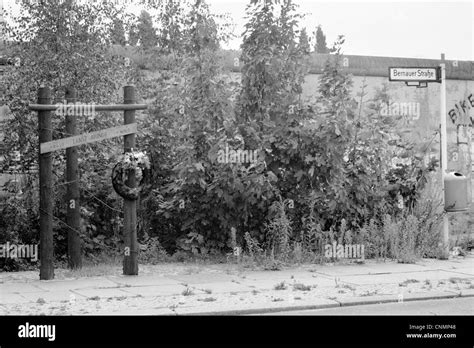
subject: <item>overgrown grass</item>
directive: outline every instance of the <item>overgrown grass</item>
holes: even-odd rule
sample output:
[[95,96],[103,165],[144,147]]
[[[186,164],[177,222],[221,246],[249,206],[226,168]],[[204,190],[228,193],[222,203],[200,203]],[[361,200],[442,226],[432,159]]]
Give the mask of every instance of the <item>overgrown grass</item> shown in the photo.
[[187,287],[183,290],[182,295],[185,296],[190,296],[194,295],[194,291],[189,287]]
[[419,281],[415,279],[408,279],[404,281],[398,284],[400,285],[398,286],[405,287],[409,284],[414,283],[418,283]]
[[274,286],[274,290],[286,290],[287,288],[287,286],[285,282],[283,281],[279,283]]
[[312,286],[307,285],[300,283],[295,283],[293,286],[293,290],[298,291],[310,291],[312,288]]
[[205,297],[207,298],[198,299],[198,301],[207,302],[213,302],[217,300],[216,298],[212,297]]

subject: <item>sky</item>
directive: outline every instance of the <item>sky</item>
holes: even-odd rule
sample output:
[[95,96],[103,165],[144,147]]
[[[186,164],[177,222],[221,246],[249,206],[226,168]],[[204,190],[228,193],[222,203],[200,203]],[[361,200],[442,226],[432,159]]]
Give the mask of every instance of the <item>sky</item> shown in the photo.
[[[448,60],[474,60],[474,1],[411,1],[405,0],[396,2],[385,0],[370,1],[334,0],[295,0],[301,12],[307,14],[301,25],[307,28],[308,33],[313,32],[319,24],[326,35],[328,45],[332,44],[339,35],[344,35],[346,39],[343,49],[344,54],[439,59],[442,52]],[[250,0],[206,0],[212,11],[217,14],[229,13],[234,22],[236,38],[226,44],[224,48],[239,49],[245,21],[245,9]],[[15,4],[15,0],[0,0],[5,8]],[[131,5],[133,12],[139,11],[139,7]]]
[[[380,0],[376,1],[344,1],[296,0],[302,13],[309,13],[302,24],[311,33],[320,24],[326,36],[328,45],[334,42],[340,33],[347,38],[342,51],[347,54],[438,59],[441,53],[446,53],[446,59],[461,60],[474,60],[474,1],[455,2],[429,1],[400,1],[396,2]],[[245,9],[248,0],[207,0],[211,7],[216,13],[231,13],[236,25],[236,32],[242,34],[244,23]],[[238,48],[240,38],[230,43],[231,48]]]

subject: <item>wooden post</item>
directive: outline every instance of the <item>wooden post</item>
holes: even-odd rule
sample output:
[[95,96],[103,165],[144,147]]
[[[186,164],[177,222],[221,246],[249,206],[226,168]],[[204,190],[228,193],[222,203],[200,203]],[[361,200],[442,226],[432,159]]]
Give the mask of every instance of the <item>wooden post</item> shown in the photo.
[[[78,233],[80,229],[80,205],[79,200],[80,196],[78,178],[78,154],[77,147],[71,147],[66,149],[66,172],[67,192],[66,197],[67,211],[67,215],[66,219],[67,223],[70,227],[68,231],[68,267],[72,269],[78,269],[82,268],[81,246],[81,239]],[[77,135],[76,122],[76,114],[70,115],[68,111],[65,118],[66,122],[66,137]],[[76,91],[72,88],[68,88],[66,91],[66,103],[76,103]]]
[[[137,230],[137,218],[136,209],[137,201],[124,199],[124,222],[123,235],[125,251],[124,250],[123,273],[125,275],[138,275],[138,253]],[[134,86],[124,86],[124,104],[135,104],[135,90]],[[135,134],[129,134],[124,136],[124,152],[126,153],[132,151],[135,147]],[[124,113],[124,124],[135,123],[135,110],[126,110]],[[132,188],[136,187],[136,183],[135,172],[128,179],[126,183],[127,186]]]
[[[41,154],[38,147],[39,159],[39,176],[40,202],[39,206],[40,210],[40,280],[49,280],[54,278],[54,267],[53,263],[54,259],[53,230],[53,208],[52,185],[52,152]],[[38,111],[39,137],[39,143],[47,142],[52,140],[52,126],[51,111]],[[41,87],[38,92],[38,104],[50,104],[51,100],[51,93],[48,87]]]

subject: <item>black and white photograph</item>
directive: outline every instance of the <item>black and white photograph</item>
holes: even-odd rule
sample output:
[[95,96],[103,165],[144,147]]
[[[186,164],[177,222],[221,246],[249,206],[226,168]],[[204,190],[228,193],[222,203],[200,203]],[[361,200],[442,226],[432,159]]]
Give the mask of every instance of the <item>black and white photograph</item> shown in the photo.
[[[229,344],[256,345],[345,344],[473,347],[474,295],[474,1],[307,0],[0,0],[0,348],[64,344],[134,346],[160,342],[190,346]],[[328,332],[345,328],[345,334]]]

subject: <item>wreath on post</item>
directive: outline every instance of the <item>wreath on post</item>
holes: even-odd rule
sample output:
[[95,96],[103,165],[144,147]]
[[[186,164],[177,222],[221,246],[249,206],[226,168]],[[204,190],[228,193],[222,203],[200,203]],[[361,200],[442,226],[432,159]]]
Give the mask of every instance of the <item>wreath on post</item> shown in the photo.
[[[133,151],[122,154],[118,159],[118,163],[112,168],[112,182],[114,190],[123,198],[129,200],[137,200],[144,185],[148,177],[150,168],[150,162],[145,152],[134,152]],[[130,187],[126,184],[129,178],[134,173],[135,175],[137,187]]]

